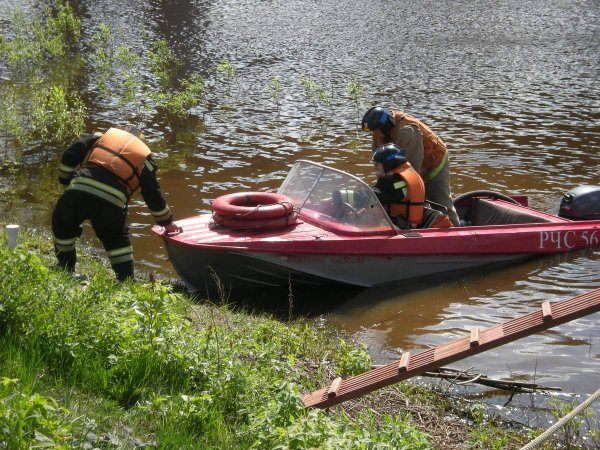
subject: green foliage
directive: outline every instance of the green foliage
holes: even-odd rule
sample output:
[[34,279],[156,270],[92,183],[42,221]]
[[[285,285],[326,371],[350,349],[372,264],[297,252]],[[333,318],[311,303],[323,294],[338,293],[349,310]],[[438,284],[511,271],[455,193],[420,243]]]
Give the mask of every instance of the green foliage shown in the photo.
[[[26,118],[19,113],[16,94],[13,92],[5,92],[5,89],[0,89],[0,129],[3,133],[5,141],[4,149],[7,150],[11,143],[18,148],[22,146],[27,141],[28,133],[25,122]],[[31,109],[35,112],[35,106]]]
[[302,74],[299,78],[299,82],[304,91],[306,96],[311,104],[316,108],[317,108],[320,103],[326,106],[331,106],[331,100],[323,85],[317,82],[310,79]]
[[487,415],[486,413],[486,409],[484,405],[478,403],[471,406],[470,413],[472,419],[476,425],[480,425],[483,424],[486,419]]
[[13,450],[36,448],[69,449],[72,435],[72,424],[66,418],[68,411],[60,408],[54,399],[41,396],[37,394],[31,394],[24,391],[18,379],[0,377],[0,448],[15,449]]
[[80,41],[81,33],[81,21],[76,17],[69,3],[65,0],[60,0],[55,4],[54,11],[48,9],[46,13],[47,20],[45,28],[42,35],[35,36],[43,42],[45,41],[45,45],[49,53],[54,56],[61,56],[65,55],[70,45],[72,46],[76,44]]
[[360,121],[360,111],[362,100],[364,97],[364,91],[360,82],[355,76],[347,85],[346,90],[353,102],[357,116],[357,123],[357,134]]
[[[155,41],[143,57],[136,55],[125,45],[116,45],[112,27],[101,23],[91,42],[95,50],[90,60],[96,74],[97,88],[105,98],[118,98],[121,106],[132,105],[137,116],[149,113],[151,108],[155,108],[166,115],[169,120],[188,119],[191,110],[197,107],[203,99],[205,88],[203,78],[198,74],[194,74],[179,83],[177,78],[182,63],[164,40]],[[137,75],[144,72],[144,66],[148,67],[159,81],[158,88],[153,89]],[[150,98],[155,104],[147,103]],[[174,87],[179,84],[179,88]]]
[[219,73],[224,75],[227,79],[227,80],[231,80],[237,76],[237,71],[230,61],[223,57],[217,66],[215,70]]
[[370,370],[371,366],[371,356],[367,353],[365,344],[361,344],[357,347],[345,343],[345,340],[340,340],[340,346],[337,359],[337,372],[341,377],[356,375]]
[[[46,101],[49,117],[47,123],[49,133],[48,137],[51,142],[65,143],[82,134],[84,129],[85,107],[80,97],[74,93],[67,93],[63,87],[55,84],[48,93]],[[37,128],[32,128],[32,131],[35,135]]]
[[[9,251],[0,238],[0,288],[5,294],[0,303],[0,330],[7,330],[19,346],[40,355],[50,371],[90,391],[113,399],[128,407],[130,416],[151,432],[159,447],[220,448],[430,448],[427,439],[402,419],[383,416],[380,423],[371,416],[362,416],[356,421],[341,414],[326,415],[320,411],[307,411],[302,407],[299,384],[310,384],[308,374],[299,369],[299,363],[313,353],[319,336],[307,326],[301,327],[243,314],[233,315],[224,307],[188,306],[183,299],[159,284],[147,285],[137,283],[115,284],[106,271],[95,267],[93,277],[84,289],[68,275],[48,268],[35,249],[25,242],[14,251]],[[359,359],[348,345],[340,352],[348,360]],[[186,310],[198,319],[191,323],[181,312]]]
[[2,184],[0,184],[0,211],[2,211],[4,215],[8,215],[15,203],[17,196],[17,180],[19,165],[13,160],[7,159],[0,167],[0,174],[2,174],[4,179]]
[[[221,100],[231,96],[232,91],[232,87],[237,87],[239,94],[238,72],[231,62],[225,58],[222,58],[216,67],[216,80],[226,87],[227,91],[227,95],[222,97]],[[223,101],[221,108],[230,113],[230,115],[234,108],[233,104],[228,104]]]
[[279,113],[281,105],[282,93],[283,91],[280,79],[277,77],[273,77],[270,81],[267,87],[267,90],[271,99],[275,105],[278,113]]
[[12,12],[10,33],[4,34],[0,40],[0,53],[5,59],[9,68],[13,71],[22,75],[32,71],[44,62],[65,56],[69,49],[76,45],[80,39],[80,21],[76,18],[70,5],[65,1],[58,1],[54,9],[44,6],[39,15],[26,16],[22,10],[18,8]]
[[170,49],[166,40],[162,39],[157,41],[153,42],[151,48],[147,53],[150,68],[154,74],[158,77],[163,88],[169,87],[175,79],[179,70],[180,70],[182,63],[176,55],[173,50]]
[[137,110],[142,106],[136,102],[142,84],[135,75],[135,68],[141,58],[132,52],[128,45],[117,45],[112,26],[102,22],[90,40],[90,45],[93,51],[89,59],[97,89],[102,97],[107,99],[117,97],[121,105],[135,104]]
[[0,40],[0,56],[6,63],[9,68],[11,79],[0,81],[0,92],[2,96],[0,103],[0,125],[4,134],[10,137],[15,148],[23,147],[30,140],[42,140],[63,145],[82,132],[86,113],[80,96],[71,90],[67,71],[63,71],[60,81],[52,82],[58,67],[63,64],[69,52],[76,52],[80,37],[80,21],[74,15],[70,5],[65,1],[58,1],[53,8],[44,6],[37,15],[26,16],[19,8],[13,12],[9,28],[10,32]]
[[[560,443],[567,448],[571,448],[575,447],[582,437],[581,434],[585,421],[590,419],[593,415],[592,411],[587,410],[565,423],[558,433]],[[558,421],[571,412],[576,406],[574,401],[567,402],[554,398],[549,401],[551,407],[549,410],[553,417]],[[593,434],[589,436],[593,439],[594,435]]]
[[346,90],[349,95],[353,101],[356,109],[358,110],[360,109],[362,100],[364,96],[364,92],[362,86],[357,78],[353,78],[352,80],[348,82]]
[[181,84],[181,90],[173,92],[161,92],[155,93],[153,98],[157,101],[158,107],[162,109],[168,114],[181,119],[189,118],[190,110],[197,107],[203,99],[204,91],[204,80],[200,75],[194,74],[188,79],[184,80]]
[[432,447],[426,435],[419,432],[406,421],[398,417],[382,415],[377,422],[372,414],[362,414],[352,420],[344,415],[335,417],[320,410],[307,410],[303,408],[298,387],[290,383],[282,382],[273,388],[266,407],[250,418],[250,434],[253,440],[251,449],[302,449],[317,448],[325,450],[344,449],[404,449],[408,450],[431,449]]
[[111,25],[100,21],[97,31],[93,33],[90,42],[90,46],[96,51],[103,49],[109,54],[112,54],[113,46],[114,46],[113,39],[113,29]]
[[58,144],[66,144],[83,132],[86,113],[86,109],[80,97],[74,91],[68,91],[64,86],[58,85],[49,86],[40,80],[33,80],[30,101],[28,108],[30,112],[26,125],[28,140],[35,139]]

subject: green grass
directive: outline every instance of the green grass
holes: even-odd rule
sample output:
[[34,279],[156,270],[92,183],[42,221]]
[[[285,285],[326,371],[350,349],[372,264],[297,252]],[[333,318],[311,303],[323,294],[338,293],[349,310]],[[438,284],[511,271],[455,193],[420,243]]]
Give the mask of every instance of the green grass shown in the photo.
[[340,371],[353,372],[365,366],[367,354],[346,344],[336,349],[304,323],[281,323],[266,317],[231,311],[225,306],[197,305],[159,284],[115,283],[112,274],[96,262],[84,257],[79,269],[89,276],[85,284],[54,268],[49,243],[31,236],[13,252],[7,249],[4,237],[0,241],[0,287],[4,295],[0,303],[0,400],[0,448],[22,449],[46,445],[52,448],[72,448],[104,441],[125,448],[144,443],[166,448],[432,448],[427,435],[416,430],[407,418],[363,413],[351,419],[341,411],[329,414],[319,410],[304,410],[300,394],[324,385],[323,371],[310,369],[309,361],[320,361],[327,353],[340,356]]
[[[369,369],[372,361],[364,346],[351,344],[311,327],[303,321],[281,322],[268,316],[233,310],[231,306],[196,303],[161,284],[137,281],[118,284],[105,264],[81,251],[76,277],[55,268],[50,239],[24,231],[21,244],[12,252],[7,249],[4,233],[0,233],[0,385],[0,449],[104,447],[127,448],[303,449],[466,448],[518,448],[529,439],[524,433],[503,428],[503,423],[487,416],[481,404],[460,408],[456,402],[418,385],[403,383],[327,411],[303,409],[302,394],[326,386],[334,376],[351,376]],[[463,442],[444,442],[444,422],[460,428]],[[431,429],[431,423],[441,424],[438,430]]]

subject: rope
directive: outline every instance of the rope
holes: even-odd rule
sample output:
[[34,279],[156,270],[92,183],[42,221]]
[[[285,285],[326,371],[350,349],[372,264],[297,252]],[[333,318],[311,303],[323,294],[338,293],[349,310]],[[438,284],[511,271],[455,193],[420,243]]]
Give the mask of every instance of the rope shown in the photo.
[[592,403],[600,398],[600,389],[599,389],[586,400],[580,404],[574,409],[532,441],[521,448],[520,450],[531,450],[535,448],[552,436],[553,433],[563,426],[581,412],[589,407]]
[[[257,204],[254,209],[248,211],[243,213],[237,213],[236,216],[239,217],[245,217],[256,212],[260,210],[261,207],[266,207],[276,205],[281,205],[284,209],[284,216],[288,216],[294,213],[297,208],[294,207],[292,202],[288,201],[281,201],[276,203],[264,204]],[[287,211],[289,206],[290,212]]]

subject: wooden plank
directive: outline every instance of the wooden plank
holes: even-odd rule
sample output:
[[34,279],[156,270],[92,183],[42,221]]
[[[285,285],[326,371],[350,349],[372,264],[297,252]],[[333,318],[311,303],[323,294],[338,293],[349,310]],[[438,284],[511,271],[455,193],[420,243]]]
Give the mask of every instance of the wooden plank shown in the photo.
[[475,347],[479,345],[480,341],[480,331],[479,327],[475,327],[471,330],[470,343],[470,348]]
[[407,372],[410,361],[410,352],[403,352],[398,366],[398,371],[401,372]]
[[[600,310],[600,288],[573,298],[552,303],[549,314],[545,315],[538,310],[484,330],[473,331],[470,338],[461,338],[412,355],[405,351],[402,356],[406,361],[400,360],[345,380],[338,378],[328,387],[305,395],[303,401],[306,407],[326,408],[363,395],[373,391],[441,367],[451,363],[536,333],[596,312]],[[478,342],[478,345],[471,346],[470,342]]]
[[542,303],[542,316],[544,321],[551,320],[552,318],[552,309],[549,301],[546,301]]
[[336,377],[330,386],[328,390],[327,395],[329,398],[334,397],[337,395],[340,388],[341,387],[342,379],[341,377]]

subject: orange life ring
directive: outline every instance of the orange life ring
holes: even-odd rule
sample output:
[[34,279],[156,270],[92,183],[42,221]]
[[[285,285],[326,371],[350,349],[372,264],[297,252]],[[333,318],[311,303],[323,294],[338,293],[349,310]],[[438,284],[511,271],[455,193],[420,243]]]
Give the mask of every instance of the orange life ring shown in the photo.
[[277,193],[257,192],[250,192],[246,193],[234,193],[221,196],[214,200],[212,204],[212,209],[214,213],[226,219],[260,220],[265,219],[284,218],[293,214],[294,210],[291,198]]
[[295,212],[288,216],[268,219],[253,219],[249,220],[243,219],[236,219],[226,218],[218,214],[213,214],[214,221],[225,228],[235,229],[256,230],[271,230],[285,228],[294,225],[298,222],[298,214]]

